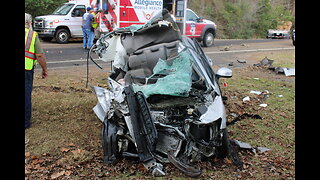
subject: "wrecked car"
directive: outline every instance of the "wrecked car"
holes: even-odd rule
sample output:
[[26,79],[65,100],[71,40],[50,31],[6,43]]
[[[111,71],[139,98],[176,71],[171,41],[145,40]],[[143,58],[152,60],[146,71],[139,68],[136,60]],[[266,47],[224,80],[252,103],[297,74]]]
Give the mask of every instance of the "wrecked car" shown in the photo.
[[232,160],[237,161],[237,153],[231,148],[226,125],[226,114],[221,91],[218,82],[219,78],[229,78],[233,75],[229,68],[221,68],[215,73],[212,68],[212,60],[204,54],[198,42],[182,35],[168,12],[164,10],[144,25],[133,25],[126,28],[120,28],[101,37],[92,49],[103,61],[111,62],[112,73],[107,79],[108,88],[92,86],[97,97],[99,103],[92,109],[103,124],[102,135],[102,144],[104,155],[104,162],[108,164],[115,163],[117,159],[124,157],[137,158],[149,172],[156,176],[165,176],[162,163],[171,163],[190,177],[195,177],[201,175],[201,170],[193,166],[193,163],[212,157],[224,158],[230,156]]

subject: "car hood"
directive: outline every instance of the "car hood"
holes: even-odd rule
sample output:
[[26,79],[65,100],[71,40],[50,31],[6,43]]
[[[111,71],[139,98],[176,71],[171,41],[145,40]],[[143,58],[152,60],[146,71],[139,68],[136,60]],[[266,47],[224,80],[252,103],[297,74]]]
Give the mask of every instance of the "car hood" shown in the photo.
[[212,21],[207,19],[203,19],[203,22],[207,24],[216,24]]
[[39,16],[35,17],[35,20],[51,20],[60,19],[61,17],[61,15],[46,15],[42,16]]

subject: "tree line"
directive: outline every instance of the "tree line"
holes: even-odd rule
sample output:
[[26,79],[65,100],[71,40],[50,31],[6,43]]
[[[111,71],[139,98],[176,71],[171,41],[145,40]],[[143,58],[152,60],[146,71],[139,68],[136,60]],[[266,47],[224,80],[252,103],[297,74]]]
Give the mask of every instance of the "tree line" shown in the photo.
[[218,25],[217,36],[219,38],[244,39],[255,38],[265,38],[267,33],[267,29],[277,29],[278,26],[283,24],[288,21],[292,22],[294,28],[295,14],[295,0],[189,0],[188,3],[189,8],[194,10],[196,12],[201,16],[213,21]]
[[31,14],[33,18],[37,16],[43,15],[47,15],[52,13],[57,7],[64,3],[69,2],[68,0],[25,0],[25,12]]

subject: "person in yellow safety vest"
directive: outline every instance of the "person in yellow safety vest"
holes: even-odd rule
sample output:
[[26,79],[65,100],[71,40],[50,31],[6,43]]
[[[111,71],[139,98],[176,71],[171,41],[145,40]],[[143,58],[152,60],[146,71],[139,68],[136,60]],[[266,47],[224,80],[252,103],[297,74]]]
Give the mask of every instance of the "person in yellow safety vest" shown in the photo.
[[42,78],[47,78],[48,75],[46,62],[43,50],[40,44],[40,43],[37,32],[31,30],[32,18],[30,14],[25,13],[25,129],[30,128],[31,123],[30,122],[31,117],[32,113],[32,105],[31,98],[33,82],[34,68],[36,61],[39,63],[42,69]]
[[94,17],[93,22],[92,20],[92,25],[93,29],[96,29],[98,26],[97,18],[98,14],[98,8],[94,8],[94,9],[91,13]]

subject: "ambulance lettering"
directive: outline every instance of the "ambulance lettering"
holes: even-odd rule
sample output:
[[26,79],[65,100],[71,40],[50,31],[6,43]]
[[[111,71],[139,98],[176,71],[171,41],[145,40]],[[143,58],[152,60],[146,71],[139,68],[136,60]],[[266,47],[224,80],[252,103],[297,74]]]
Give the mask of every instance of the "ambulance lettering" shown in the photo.
[[138,5],[150,6],[148,5],[157,6],[162,6],[162,1],[157,0],[159,1],[151,0],[135,0],[135,3],[133,4]]
[[130,0],[132,4],[136,14],[140,22],[144,23],[151,19],[156,13],[162,10],[163,2],[162,0]]

